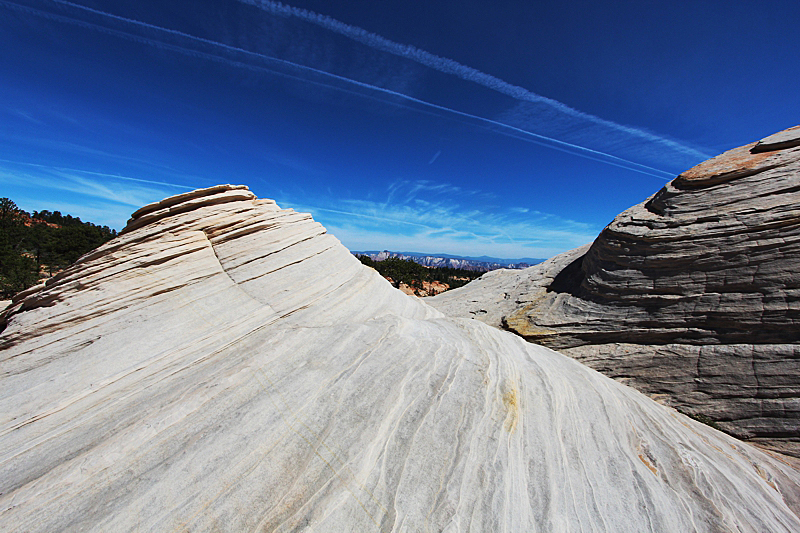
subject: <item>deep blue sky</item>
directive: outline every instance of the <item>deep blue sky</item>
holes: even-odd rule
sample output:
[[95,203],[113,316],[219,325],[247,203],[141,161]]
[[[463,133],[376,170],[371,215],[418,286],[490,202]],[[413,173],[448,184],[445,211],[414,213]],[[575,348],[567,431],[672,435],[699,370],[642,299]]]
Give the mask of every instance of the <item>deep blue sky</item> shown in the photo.
[[800,122],[799,2],[795,1],[755,2],[549,2],[295,1],[288,5],[258,0],[174,1],[0,0],[0,196],[9,196],[26,210],[57,209],[118,228],[139,205],[195,188],[222,183],[245,183],[258,195],[310,213],[351,249],[384,249],[504,257],[546,257],[589,241],[619,212],[655,193],[667,180],[704,159]]

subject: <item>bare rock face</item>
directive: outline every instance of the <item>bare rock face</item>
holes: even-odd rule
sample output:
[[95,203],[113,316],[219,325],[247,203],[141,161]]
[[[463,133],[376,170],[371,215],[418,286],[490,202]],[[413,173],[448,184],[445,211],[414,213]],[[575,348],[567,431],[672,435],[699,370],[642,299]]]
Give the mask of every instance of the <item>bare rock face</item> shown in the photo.
[[[515,332],[533,342],[558,349],[615,378],[620,379],[691,414],[709,418],[729,433],[800,457],[800,235],[800,126],[730,151],[686,171],[646,201],[619,214],[589,248],[573,251],[519,274],[499,274],[429,300],[432,305],[453,316],[471,316]],[[500,302],[496,295],[508,295]]]
[[404,295],[356,259],[309,216],[255,198],[245,187],[221,186],[170,198],[137,212],[122,235],[89,254],[42,286],[17,297],[2,315],[5,325],[0,345],[0,531],[587,531],[800,531],[800,474],[787,458],[764,452],[686,417],[562,355],[476,321],[446,317],[417,298]]

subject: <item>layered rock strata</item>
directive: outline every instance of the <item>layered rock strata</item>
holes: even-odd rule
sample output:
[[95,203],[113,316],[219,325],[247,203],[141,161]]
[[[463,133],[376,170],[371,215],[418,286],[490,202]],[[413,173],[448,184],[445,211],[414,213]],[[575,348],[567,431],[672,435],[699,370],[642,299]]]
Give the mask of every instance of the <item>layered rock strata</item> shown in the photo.
[[223,186],[171,198],[138,212],[121,236],[86,256],[42,287],[17,298],[5,313],[0,349],[0,531],[591,531],[800,531],[800,473],[780,456],[768,454],[696,422],[560,354],[473,320],[447,318],[420,300],[401,293],[356,259],[309,216],[286,210],[239,187]]
[[471,316],[512,331],[533,342],[555,348],[603,372],[694,415],[714,421],[727,432],[800,457],[800,239],[800,130],[799,126],[730,151],[684,172],[646,201],[619,214],[590,246],[572,251],[524,271],[491,273],[467,286],[429,300],[430,304],[452,316]]

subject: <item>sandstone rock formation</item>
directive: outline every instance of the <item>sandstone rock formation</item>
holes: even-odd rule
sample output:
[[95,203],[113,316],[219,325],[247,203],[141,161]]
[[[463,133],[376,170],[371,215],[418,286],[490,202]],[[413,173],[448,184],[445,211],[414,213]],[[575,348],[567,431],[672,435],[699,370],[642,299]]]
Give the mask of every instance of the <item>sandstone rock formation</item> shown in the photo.
[[421,300],[402,294],[355,258],[310,217],[256,198],[243,187],[221,186],[171,198],[138,211],[121,236],[89,254],[41,287],[19,296],[2,316],[5,326],[0,343],[0,531],[596,531],[800,531],[800,473],[787,462],[694,421],[562,355],[476,321],[447,318]]
[[555,348],[614,378],[620,379],[691,414],[713,420],[728,433],[800,457],[800,247],[800,130],[800,126],[730,151],[686,171],[646,201],[619,214],[590,246],[568,252],[522,272],[497,271],[466,286],[429,300],[430,304],[452,316],[470,316],[515,332],[533,342]]

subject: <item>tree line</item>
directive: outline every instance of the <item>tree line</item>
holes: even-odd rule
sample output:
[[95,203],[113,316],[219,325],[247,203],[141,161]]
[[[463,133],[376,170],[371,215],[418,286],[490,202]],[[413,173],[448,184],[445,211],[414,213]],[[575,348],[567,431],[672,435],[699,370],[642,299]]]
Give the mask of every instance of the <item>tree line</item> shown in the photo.
[[99,226],[58,211],[35,211],[31,213],[21,210],[10,198],[0,198],[0,297],[6,299],[23,290],[37,283],[41,276],[51,274],[68,266],[81,256],[115,237],[117,232],[107,226]]
[[448,267],[426,267],[417,263],[412,260],[393,257],[380,261],[376,261],[365,255],[356,255],[362,263],[375,269],[384,277],[391,278],[394,286],[399,288],[401,282],[413,288],[422,288],[422,281],[432,282],[437,281],[447,284],[451,289],[459,287],[481,276],[485,272],[480,272]]

